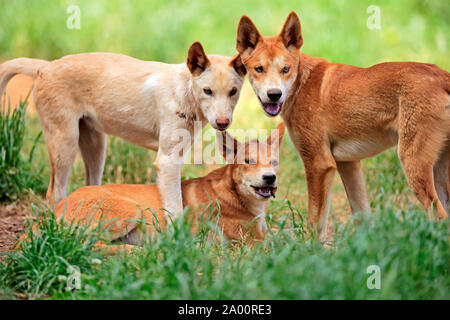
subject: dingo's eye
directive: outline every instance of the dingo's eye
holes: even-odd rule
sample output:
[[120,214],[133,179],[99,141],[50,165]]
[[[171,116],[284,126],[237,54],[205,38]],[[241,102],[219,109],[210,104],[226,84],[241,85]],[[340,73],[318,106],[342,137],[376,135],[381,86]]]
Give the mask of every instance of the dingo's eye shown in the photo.
[[272,166],[278,166],[279,162],[278,164],[278,161],[275,160],[271,162]]
[[282,73],[286,74],[290,71],[290,67],[286,66],[284,67],[283,67],[281,71]]
[[229,93],[230,96],[234,96],[237,92],[237,88],[235,87],[233,87]]
[[213,93],[211,89],[207,87],[208,88],[205,88],[203,89],[204,93],[208,95],[212,95],[212,93]]
[[262,73],[263,71],[263,67],[262,66],[258,66],[253,69],[258,73]]
[[253,159],[246,159],[244,160],[246,164],[256,164],[256,161]]

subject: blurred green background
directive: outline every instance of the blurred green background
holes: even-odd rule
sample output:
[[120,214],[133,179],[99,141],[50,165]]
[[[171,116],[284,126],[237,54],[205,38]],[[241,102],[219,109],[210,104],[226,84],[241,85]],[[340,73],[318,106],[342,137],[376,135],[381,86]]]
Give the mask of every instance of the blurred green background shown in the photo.
[[[305,1],[298,0],[244,1],[172,1],[143,1],[103,0],[91,1],[69,0],[65,1],[51,0],[1,0],[0,23],[0,57],[6,59],[21,56],[55,59],[63,55],[89,51],[108,51],[117,52],[148,60],[157,60],[173,63],[184,61],[188,46],[197,39],[203,43],[207,52],[231,55],[235,54],[235,40],[237,23],[242,14],[250,16],[264,36],[278,33],[289,12],[295,10],[300,16],[304,38],[303,52],[323,57],[335,62],[366,66],[388,60],[409,60],[433,62],[444,68],[449,66],[448,58],[450,5],[448,1],[438,0],[402,0],[396,1],[364,0],[349,0],[331,1],[327,0]],[[370,30],[365,26],[368,15],[365,10],[371,5],[378,5],[381,11],[381,30]],[[70,30],[65,26],[69,14],[65,12],[70,4],[79,6],[81,14],[81,29]]]
[[[64,233],[54,238],[55,247],[44,238],[45,247],[30,245],[31,250],[8,269],[0,269],[0,300],[3,286],[11,293],[26,287],[35,294],[46,294],[51,286],[63,288],[58,275],[64,273],[66,263],[90,265],[83,272],[84,291],[53,291],[51,298],[103,298],[248,299],[263,298],[322,299],[326,298],[353,299],[448,298],[448,224],[431,221],[410,191],[394,149],[363,162],[373,215],[379,222],[362,224],[354,231],[345,224],[350,215],[350,209],[342,183],[337,174],[333,186],[330,223],[338,241],[330,248],[320,246],[304,237],[302,226],[307,213],[307,192],[303,166],[291,141],[285,136],[280,156],[279,186],[276,199],[270,199],[268,216],[278,223],[292,228],[280,237],[269,237],[269,241],[254,250],[214,247],[208,242],[190,235],[190,228],[173,237],[170,232],[157,243],[133,254],[105,261],[102,267],[92,266],[89,253],[82,253],[79,244]],[[417,61],[433,63],[446,70],[450,70],[450,0],[355,0],[197,1],[39,0],[0,0],[0,61],[24,56],[52,60],[68,54],[93,51],[108,51],[126,54],[142,59],[178,63],[185,61],[187,49],[193,41],[201,41],[207,53],[234,55],[237,23],[243,13],[251,17],[263,35],[275,35],[279,32],[289,12],[295,10],[301,18],[304,43],[302,51],[308,54],[325,58],[332,62],[351,64],[365,67],[384,61]],[[136,146],[114,137],[109,137],[103,183],[154,183],[156,176],[153,163],[156,153]],[[46,146],[41,136],[33,157],[19,169],[6,167],[8,175],[23,174],[23,184],[30,192],[18,193],[19,201],[13,204],[1,204],[0,211],[6,206],[22,206],[29,208],[30,202],[39,203],[46,191],[50,170]],[[265,116],[247,80],[234,116],[231,129],[274,128],[282,119]],[[28,112],[15,131],[25,130],[25,144],[21,154],[26,161],[42,128],[35,113]],[[366,267],[375,263],[381,265],[383,277],[382,290],[368,290],[366,283]],[[73,166],[69,191],[84,185],[84,166],[79,156]],[[78,5],[81,15],[81,28],[72,30],[66,27],[70,5]],[[203,175],[217,166],[185,165],[182,172],[183,178]],[[366,24],[370,15],[367,10],[372,4],[380,8],[380,29],[370,30]],[[12,141],[21,146],[12,130],[2,130],[0,134],[0,141]],[[42,287],[41,292],[35,291],[35,285]]]
[[[332,1],[328,0],[303,1],[282,0],[260,1],[253,0],[205,1],[105,0],[91,1],[69,0],[0,0],[0,59],[5,60],[22,56],[46,59],[55,59],[68,54],[93,51],[108,51],[126,54],[140,59],[179,63],[185,61],[188,47],[194,41],[201,41],[207,53],[235,55],[236,28],[240,17],[245,14],[251,17],[263,35],[278,34],[289,12],[295,10],[300,16],[304,41],[302,52],[325,58],[332,62],[351,64],[365,67],[384,61],[417,61],[434,63],[448,71],[450,65],[449,54],[450,36],[450,2],[439,0],[401,0],[397,1],[351,0]],[[276,124],[276,120],[271,121],[263,115],[252,92],[247,85],[236,114],[234,127],[241,127],[248,124],[257,128]],[[381,28],[371,30],[365,25],[369,15],[366,9],[373,4],[380,8]],[[66,23],[70,15],[66,11],[71,4],[80,7],[81,29],[67,29]]]
[[[273,35],[279,32],[289,12],[295,10],[300,16],[304,41],[302,52],[325,58],[333,62],[352,64],[364,67],[384,61],[417,61],[434,63],[446,70],[450,69],[449,51],[450,41],[450,2],[437,0],[382,1],[378,0],[303,1],[299,0],[245,1],[129,1],[107,0],[92,1],[18,0],[0,0],[0,61],[23,56],[47,59],[55,59],[67,54],[94,51],[108,51],[126,54],[142,59],[178,63],[185,61],[187,49],[193,41],[201,41],[207,53],[230,55],[236,54],[235,41],[237,24],[241,15],[245,14],[251,17],[263,35]],[[415,202],[407,186],[394,150],[364,162],[365,169],[368,174],[369,194],[373,206],[383,206],[385,201],[392,199],[396,206],[404,208]],[[155,154],[117,139],[109,138],[108,154],[103,183],[121,182],[138,183],[154,182],[155,176],[152,164]],[[285,139],[281,162],[279,199],[290,198],[301,210],[306,210],[306,189],[303,166],[289,139]],[[273,119],[264,115],[247,80],[239,103],[236,109],[232,128],[273,128],[282,120],[278,117]],[[342,185],[337,177],[333,195],[332,213],[348,213],[349,209]],[[47,152],[42,139],[35,158],[36,170],[40,170],[46,182],[49,175]],[[71,4],[80,7],[81,29],[70,29],[65,25],[70,15],[67,10]],[[73,168],[70,191],[84,184],[84,171],[82,163],[78,160]],[[370,30],[365,23],[370,16],[367,10],[373,4],[380,8],[380,29]],[[210,170],[204,166],[185,165],[183,169],[183,177],[199,176]],[[29,115],[27,131],[30,141],[41,129],[37,118]],[[279,203],[275,199],[271,208],[278,212]]]

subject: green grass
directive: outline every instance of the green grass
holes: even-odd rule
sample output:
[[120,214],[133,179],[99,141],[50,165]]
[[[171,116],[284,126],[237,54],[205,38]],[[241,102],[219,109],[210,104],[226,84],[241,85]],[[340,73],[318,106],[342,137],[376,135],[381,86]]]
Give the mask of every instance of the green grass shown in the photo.
[[8,106],[0,105],[0,201],[11,200],[16,200],[27,189],[32,189],[42,192],[45,188],[40,174],[31,170],[34,152],[40,137],[40,132],[31,142],[31,149],[29,153],[25,158],[21,151],[25,143],[25,124],[26,102],[22,102],[17,108],[12,108],[8,102]]
[[[449,259],[448,222],[440,223],[429,221],[408,186],[394,149],[362,162],[374,217],[356,226],[349,223],[350,209],[341,180],[336,176],[332,194],[331,217],[336,229],[336,238],[331,248],[325,248],[303,233],[307,207],[307,193],[303,165],[287,135],[281,148],[279,177],[280,183],[276,199],[270,200],[268,215],[271,223],[297,229],[272,236],[254,249],[222,246],[206,241],[205,233],[190,235],[188,225],[182,224],[178,231],[165,232],[152,242],[131,254],[102,259],[101,266],[93,265],[92,237],[76,228],[69,232],[52,225],[43,226],[44,238],[36,238],[27,248],[9,258],[9,264],[0,266],[0,298],[11,298],[14,292],[25,292],[32,298],[150,298],[310,298],[314,299],[337,298],[449,299]],[[437,0],[379,1],[275,0],[266,3],[254,0],[221,2],[187,1],[60,1],[0,0],[0,60],[26,56],[51,60],[67,54],[92,51],[109,51],[127,54],[142,59],[178,63],[185,60],[187,48],[196,40],[202,41],[207,53],[235,55],[236,26],[241,15],[246,14],[252,18],[264,36],[277,34],[289,12],[294,9],[300,16],[304,41],[302,52],[335,62],[366,66],[385,61],[418,61],[434,63],[447,71],[450,67],[449,53],[450,39],[450,2]],[[15,199],[28,190],[35,192],[37,202],[45,191],[51,173],[44,138],[38,136],[42,130],[38,118],[19,108],[13,120],[2,121],[0,156],[8,154],[0,164],[1,199]],[[153,163],[156,153],[109,136],[103,183],[155,183],[156,173]],[[265,117],[247,80],[233,118],[232,129],[274,128],[282,119]],[[67,276],[67,263],[78,265],[82,270],[82,290],[66,291],[57,276]],[[382,275],[382,290],[368,290],[365,284],[368,276],[365,269],[372,264],[380,265]],[[66,29],[67,5],[78,4],[81,10],[81,30]],[[381,8],[381,30],[370,30],[366,27],[367,7],[374,4]],[[69,187],[70,192],[84,184],[84,167],[79,155],[73,167]],[[214,168],[206,165],[184,165],[182,177],[202,176]],[[40,213],[51,217],[43,221],[52,222],[51,213]]]
[[43,210],[33,206],[33,211],[28,225],[36,225],[36,229],[28,228],[26,234],[29,241],[21,241],[17,253],[8,254],[5,265],[0,266],[0,288],[12,288],[17,292],[26,293],[29,298],[35,298],[50,294],[57,294],[66,287],[66,281],[60,281],[61,277],[67,277],[70,266],[76,265],[82,272],[88,272],[92,267],[92,260],[100,256],[92,251],[93,246],[100,238],[99,233],[102,223],[93,228],[87,225],[70,222],[59,223],[52,210]]
[[[269,233],[267,239],[253,248],[208,240],[212,233],[218,234],[213,222],[204,225],[201,232],[192,235],[189,221],[178,220],[174,226],[152,238],[145,246],[137,248],[132,253],[100,258],[92,249],[92,244],[100,237],[97,230],[89,232],[83,226],[70,224],[57,224],[51,212],[41,211],[40,234],[29,232],[31,241],[22,245],[22,252],[8,255],[8,264],[0,267],[0,287],[6,295],[14,291],[28,294],[30,298],[73,299],[448,299],[450,250],[448,239],[448,221],[441,223],[428,220],[422,211],[401,212],[390,209],[376,213],[356,225],[337,226],[333,247],[326,248],[305,233],[304,217],[294,207],[290,215],[277,222],[267,221],[277,224],[280,230],[277,234]],[[66,290],[67,265],[77,265],[81,271],[81,288],[77,290]],[[368,289],[367,282],[370,275],[366,269],[374,264],[380,268],[381,289]],[[101,264],[92,264],[94,257],[101,260]]]

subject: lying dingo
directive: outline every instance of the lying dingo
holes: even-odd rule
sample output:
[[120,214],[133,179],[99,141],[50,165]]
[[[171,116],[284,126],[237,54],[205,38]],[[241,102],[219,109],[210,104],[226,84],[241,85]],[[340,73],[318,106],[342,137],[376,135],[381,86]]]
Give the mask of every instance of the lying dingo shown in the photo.
[[[218,226],[222,230],[225,237],[230,240],[238,240],[248,234],[252,239],[261,240],[266,230],[265,217],[268,200],[271,196],[275,196],[278,184],[277,174],[279,166],[278,153],[284,132],[284,126],[282,122],[271,134],[265,142],[260,142],[256,140],[245,143],[239,142],[224,131],[221,140],[227,143],[220,143],[223,155],[230,163],[211,172],[207,176],[182,181],[181,185],[184,207],[189,206],[194,219],[198,219],[206,206],[217,201],[220,211]],[[163,213],[160,194],[156,185],[134,185],[118,184],[99,186],[85,186],[71,193],[67,198],[60,201],[54,208],[55,216],[59,219],[64,213],[64,220],[70,222],[97,221],[102,218],[108,222],[104,227],[109,229],[109,241],[120,240],[125,243],[121,247],[143,244],[145,236],[155,232],[154,213],[161,228],[165,228],[166,224]],[[145,228],[140,227],[141,220],[145,222]],[[24,234],[20,241],[27,238]]]
[[450,209],[450,141],[450,73],[431,64],[407,62],[382,63],[366,68],[328,62],[324,59],[310,56],[299,52],[303,42],[299,18],[293,11],[288,17],[279,35],[264,38],[246,15],[242,17],[238,25],[237,49],[249,74],[249,78],[266,114],[273,116],[280,114],[285,122],[290,136],[304,163],[308,190],[308,219],[320,228],[322,239],[326,236],[329,196],[334,175],[337,170],[341,177],[353,212],[370,210],[365,188],[365,178],[362,172],[360,160],[377,154],[398,144],[398,153],[409,185],[426,210],[434,207],[440,219],[447,217]]
[[[4,92],[7,83],[15,74],[24,74],[35,78],[34,101],[43,129],[51,163],[51,175],[47,196],[49,203],[58,202],[66,196],[66,188],[71,168],[79,145],[85,166],[87,185],[100,185],[105,160],[106,134],[118,136],[131,142],[158,152],[155,164],[158,170],[158,185],[162,198],[163,207],[175,215],[183,211],[180,182],[180,171],[185,153],[180,154],[179,149],[187,150],[197,137],[194,131],[194,122],[198,120],[203,128],[208,122],[216,129],[224,130],[231,124],[234,107],[238,100],[246,71],[241,62],[239,55],[233,58],[215,55],[207,56],[199,42],[194,42],[188,52],[187,63],[175,65],[138,60],[124,55],[108,53],[89,53],[66,56],[52,62],[37,59],[19,58],[3,63],[0,67],[0,93]],[[180,137],[174,133],[179,129],[185,129],[192,138],[182,142],[187,146],[180,146]]]

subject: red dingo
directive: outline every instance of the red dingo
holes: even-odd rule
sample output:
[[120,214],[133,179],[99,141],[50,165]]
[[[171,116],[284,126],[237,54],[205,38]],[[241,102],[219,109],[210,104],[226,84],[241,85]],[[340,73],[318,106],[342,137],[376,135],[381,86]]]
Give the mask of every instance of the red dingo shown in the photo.
[[326,234],[330,191],[335,171],[339,171],[353,212],[370,210],[365,188],[365,178],[361,169],[360,160],[372,156],[398,145],[398,154],[410,187],[427,211],[434,206],[440,219],[447,217],[449,210],[450,178],[449,173],[450,151],[450,73],[431,64],[407,62],[381,63],[368,68],[332,63],[320,58],[309,56],[299,52],[303,42],[299,17],[292,11],[278,36],[263,37],[249,18],[245,15],[240,20],[237,33],[237,49],[246,68],[253,88],[259,99],[266,114],[273,116],[280,114],[305,166],[308,191],[308,219],[317,226],[323,239]]

